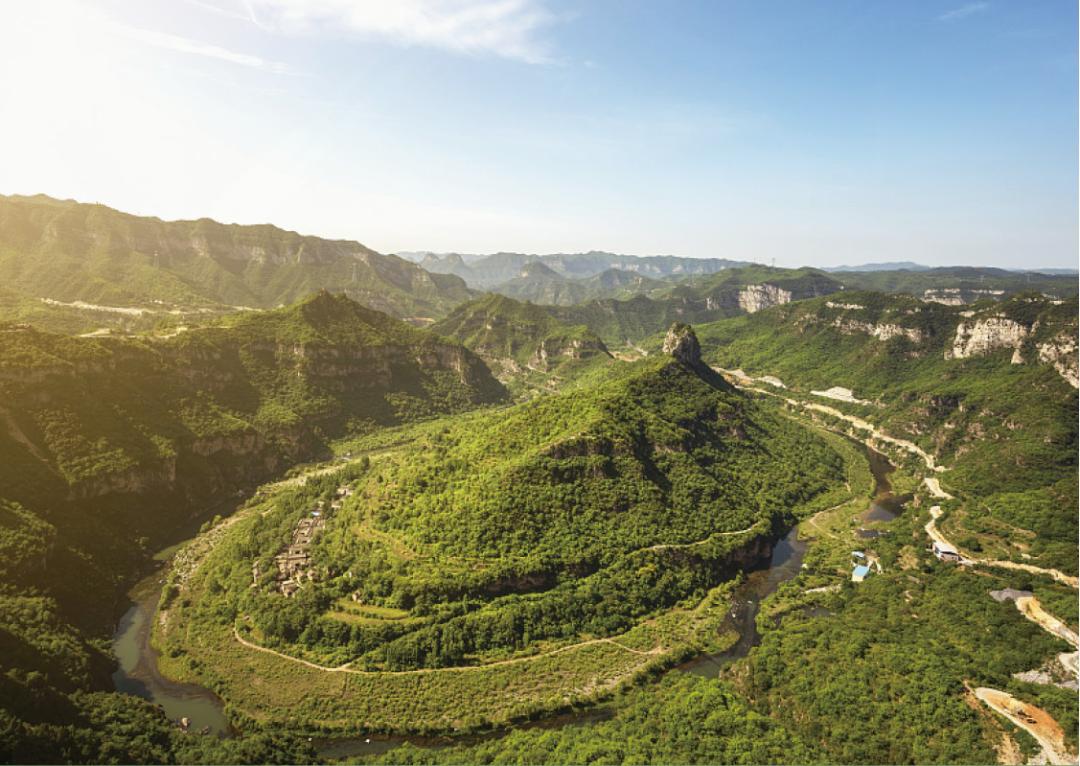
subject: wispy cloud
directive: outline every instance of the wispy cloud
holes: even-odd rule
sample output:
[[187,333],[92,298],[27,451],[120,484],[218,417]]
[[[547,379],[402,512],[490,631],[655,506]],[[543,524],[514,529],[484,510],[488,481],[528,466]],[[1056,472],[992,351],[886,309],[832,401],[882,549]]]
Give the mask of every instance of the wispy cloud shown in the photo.
[[399,45],[432,47],[463,54],[496,56],[531,63],[549,63],[552,59],[549,48],[540,35],[542,30],[560,19],[539,0],[243,0],[252,21],[267,31],[293,33],[325,33],[380,37]]
[[953,21],[957,21],[987,10],[989,6],[989,2],[972,2],[946,12],[939,16],[937,20],[946,22]]
[[125,37],[150,46],[172,51],[215,59],[242,66],[266,70],[277,73],[283,73],[289,70],[285,64],[267,60],[255,55],[235,51],[219,46],[172,34],[115,23],[111,25],[115,32]]

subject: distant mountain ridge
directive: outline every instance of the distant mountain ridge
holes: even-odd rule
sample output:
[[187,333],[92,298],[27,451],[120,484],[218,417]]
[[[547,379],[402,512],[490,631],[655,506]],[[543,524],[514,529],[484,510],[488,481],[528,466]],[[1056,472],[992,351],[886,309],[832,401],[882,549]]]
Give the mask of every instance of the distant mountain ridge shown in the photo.
[[872,271],[896,271],[900,270],[915,271],[926,271],[932,267],[909,261],[902,261],[900,262],[882,262],[878,263],[874,262],[857,265],[845,265],[829,267],[823,267],[822,270],[828,272],[844,272],[857,271],[861,272]]
[[209,219],[167,222],[157,218],[130,215],[102,205],[38,196],[0,196],[0,285],[31,297],[122,306],[245,306],[268,308],[290,303],[323,288],[343,292],[366,305],[401,318],[433,318],[473,295],[462,280],[450,274],[432,274],[404,259],[378,253],[357,242],[302,235],[273,226],[222,224]]
[[418,253],[402,253],[402,257],[414,260],[433,273],[453,274],[462,278],[472,287],[484,289],[515,278],[526,264],[541,263],[559,276],[569,279],[584,279],[614,269],[636,273],[644,277],[659,279],[667,277],[711,274],[728,268],[750,265],[746,262],[719,258],[693,258],[668,255],[646,256],[625,255],[599,251],[591,251],[586,253],[568,254],[529,254],[502,252],[486,255]]
[[899,271],[953,273],[968,271],[982,272],[988,274],[1004,275],[1013,274],[1079,275],[1080,271],[1076,269],[1050,268],[1040,268],[1006,269],[991,267],[953,266],[930,266],[909,261],[899,262],[874,262],[855,265],[846,265],[827,267],[821,267],[821,270],[832,273],[851,272],[870,272]]
[[521,302],[504,297],[482,296],[456,308],[450,316],[432,327],[474,348],[475,334],[462,328],[483,324],[490,330],[494,327],[514,327],[526,314],[533,329],[541,324],[538,318],[542,313],[563,326],[587,328],[601,338],[609,348],[633,344],[678,322],[700,323],[756,312],[774,306],[841,292],[845,287],[833,277],[812,269],[797,270],[754,266],[728,269],[709,276],[674,284],[660,283],[662,287],[647,294],[633,294],[621,299],[611,298],[594,299],[571,305],[539,305]]

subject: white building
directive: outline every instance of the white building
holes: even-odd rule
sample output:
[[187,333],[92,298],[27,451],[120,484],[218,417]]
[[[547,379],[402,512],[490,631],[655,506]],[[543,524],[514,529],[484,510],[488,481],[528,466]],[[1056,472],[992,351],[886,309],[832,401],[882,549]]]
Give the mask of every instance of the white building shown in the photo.
[[956,562],[962,560],[956,549],[946,543],[935,540],[932,545],[932,550],[934,554],[939,560]]

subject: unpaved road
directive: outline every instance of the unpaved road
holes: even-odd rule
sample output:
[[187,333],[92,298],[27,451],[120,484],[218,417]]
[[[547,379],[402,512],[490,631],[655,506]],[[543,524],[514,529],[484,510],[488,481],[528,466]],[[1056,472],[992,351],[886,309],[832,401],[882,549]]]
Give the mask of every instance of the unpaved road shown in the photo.
[[[755,523],[743,529],[732,531],[715,533],[701,540],[679,544],[656,544],[639,550],[655,551],[684,549],[706,544],[715,537],[722,537],[742,535],[751,532],[759,524]],[[635,553],[638,551],[633,551],[630,553]]]
[[735,386],[781,399],[791,406],[828,415],[846,422],[857,430],[867,432],[869,441],[876,441],[892,445],[919,457],[930,471],[941,472],[946,469],[938,464],[934,456],[910,441],[896,438],[882,432],[873,424],[861,418],[847,414],[833,407],[812,402],[806,402],[790,398],[784,395],[746,384],[766,380],[762,378],[751,378],[740,370],[731,371],[720,368],[713,368],[716,372],[728,375],[736,380]]
[[[1077,764],[1077,758],[1069,754],[1065,744],[1063,731],[1054,718],[1040,708],[1021,702],[1007,693],[987,687],[973,690],[978,699],[1029,733],[1040,744],[1044,761],[1051,764]],[[909,441],[894,438],[884,434],[867,421],[848,415],[834,408],[810,402],[803,402],[750,385],[758,381],[737,370],[735,385],[755,392],[783,399],[790,406],[823,413],[847,422],[858,430],[870,433],[866,441],[876,440],[898,447],[920,457],[928,468],[937,474],[945,470],[934,457]],[[1057,619],[1045,612],[1034,598],[1017,600],[1017,606],[1025,617],[1077,647],[1077,636]],[[1078,578],[1067,575],[1059,571],[1011,561],[965,558],[964,563],[1023,571],[1048,576],[1073,588],[1078,588]],[[931,539],[960,550],[946,539],[937,527],[937,522],[943,514],[941,505],[930,507],[931,520],[925,525],[925,531]],[[939,500],[953,500],[953,496],[941,488],[940,481],[935,475],[924,478],[925,486],[933,498]],[[1078,654],[1060,654],[1061,663],[1067,668],[1076,669]]]
[[1064,766],[1077,763],[1077,759],[1069,754],[1065,745],[1063,731],[1054,719],[1042,709],[1021,701],[1005,692],[987,687],[979,687],[973,690],[978,698],[996,712],[1009,719],[1012,723],[1028,732],[1040,744],[1045,760],[1051,764]]
[[[952,547],[960,553],[964,564],[984,566],[1022,571],[1034,574],[1048,576],[1056,581],[1076,589],[1080,586],[1077,577],[1068,575],[1058,570],[1039,567],[1034,565],[1003,560],[975,558],[965,553],[945,537],[937,527],[937,521],[943,514],[941,507],[936,505],[929,508],[931,519],[925,526],[925,530],[932,540]],[[952,497],[940,491],[939,486],[937,497]],[[926,479],[928,485],[931,480]],[[1065,638],[1075,644],[1071,639]],[[938,482],[934,481],[935,487]]]
[[[868,442],[875,441],[895,446],[921,458],[929,470],[939,473],[946,469],[936,461],[936,457],[909,441],[892,437],[880,431],[872,424],[860,418],[848,415],[832,407],[794,399],[751,385],[763,379],[749,377],[740,370],[730,371],[715,367],[716,372],[725,373],[735,380],[736,386],[758,393],[779,398],[794,407],[830,415],[848,423],[858,430],[869,433]],[[1048,576],[1075,589],[1080,589],[1080,579],[1057,570],[1044,568],[1033,565],[1004,560],[986,559],[964,556],[964,563],[1023,571],[1034,574]],[[932,519],[925,527],[931,538],[960,550],[943,536],[936,526],[936,521],[942,512],[939,505],[931,508]],[[941,488],[939,479],[935,477],[925,477],[925,485],[935,499],[948,500],[954,497]]]
[[441,668],[426,668],[398,671],[368,671],[352,669],[349,663],[333,667],[321,665],[256,644],[243,638],[235,626],[233,632],[234,638],[245,647],[270,654],[289,661],[317,670],[328,672],[341,672],[362,675],[410,675],[452,672],[475,672],[501,666],[530,662],[587,646],[605,643],[613,645],[627,652],[642,656],[657,656],[665,651],[661,645],[648,650],[639,650],[626,646],[611,638],[597,638],[562,647],[548,652],[523,657],[497,661],[480,665],[464,666],[453,666]]
[[1053,635],[1066,641],[1075,648],[1080,648],[1080,638],[1061,621],[1044,610],[1035,596],[1015,598],[1015,602],[1018,609],[1027,619],[1037,624]]

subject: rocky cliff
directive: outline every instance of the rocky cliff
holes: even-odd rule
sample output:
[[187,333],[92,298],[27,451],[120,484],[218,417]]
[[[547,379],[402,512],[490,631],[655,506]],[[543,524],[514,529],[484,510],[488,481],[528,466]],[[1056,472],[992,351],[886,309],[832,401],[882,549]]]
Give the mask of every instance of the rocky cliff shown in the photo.
[[662,352],[689,366],[696,366],[701,364],[701,347],[693,328],[683,323],[675,323],[669,328],[663,343]]
[[598,338],[571,338],[555,336],[545,338],[538,344],[535,352],[529,362],[534,366],[546,369],[563,360],[569,360],[578,361],[600,355],[611,356],[606,347]]
[[924,301],[954,306],[964,305],[985,299],[999,299],[1004,295],[1005,291],[1001,289],[955,288],[932,288],[924,291],[923,296]]
[[[1031,328],[1004,316],[994,315],[960,321],[952,345],[945,350],[945,359],[962,359],[984,354],[1001,349],[1009,349],[1018,350],[1023,342],[1031,334]],[[1022,361],[1014,356],[1014,362]]]
[[1080,388],[1080,370],[1078,370],[1078,343],[1076,334],[1064,332],[1046,342],[1037,344],[1036,348],[1039,361],[1053,366],[1063,378],[1075,388]]
[[789,303],[792,299],[792,293],[774,285],[768,284],[757,284],[745,286],[738,294],[738,302],[739,308],[747,313],[752,313],[778,305]]
[[882,341],[888,341],[897,337],[903,337],[915,343],[921,342],[925,337],[923,331],[917,328],[902,327],[898,324],[886,322],[876,323],[843,318],[837,318],[832,322],[833,326],[843,334],[849,335],[859,333],[864,333]]

